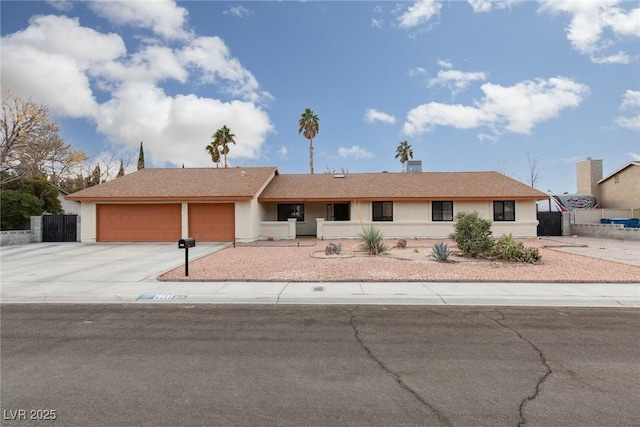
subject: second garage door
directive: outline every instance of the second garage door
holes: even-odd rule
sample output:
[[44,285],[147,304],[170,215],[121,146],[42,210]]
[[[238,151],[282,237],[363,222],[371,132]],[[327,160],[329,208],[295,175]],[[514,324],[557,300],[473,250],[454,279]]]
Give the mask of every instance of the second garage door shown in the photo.
[[189,236],[195,238],[197,243],[199,241],[210,242],[230,242],[235,240],[235,211],[233,203],[190,203],[188,207],[189,213]]

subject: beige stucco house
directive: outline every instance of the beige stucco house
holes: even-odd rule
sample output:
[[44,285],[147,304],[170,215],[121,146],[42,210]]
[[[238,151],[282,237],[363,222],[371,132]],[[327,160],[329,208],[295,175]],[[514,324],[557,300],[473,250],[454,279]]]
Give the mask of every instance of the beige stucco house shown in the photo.
[[576,166],[577,178],[577,192],[583,194],[590,194],[595,196],[598,202],[599,208],[613,209],[640,209],[640,161],[632,161],[618,169],[603,177],[603,169],[602,160],[593,159],[589,157],[584,161],[578,162]]
[[460,211],[478,211],[481,216],[491,220],[494,236],[510,233],[517,237],[535,237],[537,228],[536,201],[548,198],[546,194],[496,172],[450,172],[307,174],[280,174],[276,167],[227,168],[207,168],[145,169],[70,195],[67,199],[81,201],[81,240],[86,242],[105,241],[175,241],[188,236],[200,241],[249,241],[261,238],[294,238],[301,235],[315,236],[322,239],[355,238],[363,226],[375,225],[389,238],[446,238],[453,230],[453,218]]

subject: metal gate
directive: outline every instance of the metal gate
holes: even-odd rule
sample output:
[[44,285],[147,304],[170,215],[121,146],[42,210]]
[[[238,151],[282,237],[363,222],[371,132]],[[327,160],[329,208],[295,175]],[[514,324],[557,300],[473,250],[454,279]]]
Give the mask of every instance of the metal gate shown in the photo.
[[75,242],[77,239],[77,215],[43,215],[42,220],[43,242]]
[[562,233],[562,212],[556,211],[539,211],[537,214],[537,218],[539,222],[537,228],[537,236],[560,236]]

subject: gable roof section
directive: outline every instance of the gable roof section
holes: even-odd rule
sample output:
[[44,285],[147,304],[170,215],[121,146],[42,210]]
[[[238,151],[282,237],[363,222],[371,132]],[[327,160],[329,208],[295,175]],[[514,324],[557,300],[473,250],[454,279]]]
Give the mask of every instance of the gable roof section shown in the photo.
[[341,177],[336,177],[331,174],[282,174],[275,177],[267,186],[259,197],[260,202],[289,201],[312,201],[387,200],[477,200],[486,199],[537,200],[548,199],[548,195],[518,181],[496,172],[423,172],[419,173],[348,173]]
[[95,201],[150,201],[173,200],[197,200],[216,201],[247,200],[255,197],[260,190],[272,177],[278,173],[276,167],[253,167],[247,168],[235,167],[232,168],[146,168],[102,184],[88,188],[66,196],[66,200]]
[[616,170],[611,173],[597,182],[597,184],[600,184],[607,180],[631,166],[640,166],[640,161],[632,161],[617,170]]

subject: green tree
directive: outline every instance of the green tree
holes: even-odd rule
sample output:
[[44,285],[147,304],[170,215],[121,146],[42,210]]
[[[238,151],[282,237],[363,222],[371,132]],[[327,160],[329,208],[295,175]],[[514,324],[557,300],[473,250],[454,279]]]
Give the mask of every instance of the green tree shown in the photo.
[[235,136],[226,125],[222,125],[224,126],[217,130],[213,136],[214,140],[214,145],[218,146],[221,153],[224,157],[224,167],[227,168],[228,167],[227,160],[227,156],[229,152],[229,144],[231,143],[236,144],[235,139],[234,141]]
[[28,178],[24,177],[9,182],[2,187],[0,207],[2,222],[1,229],[10,229],[23,228],[31,216],[38,216],[44,213],[58,214],[63,212],[58,197],[59,193],[58,189],[41,176],[36,176]]
[[319,131],[319,118],[310,108],[306,108],[304,112],[298,122],[299,126],[299,134],[302,133],[305,138],[309,140],[309,157],[310,173],[313,174],[314,172],[313,159],[313,140]]
[[140,146],[138,160],[137,166],[137,170],[140,170],[145,168],[145,164],[143,147],[143,143],[141,141]]
[[210,144],[205,147],[205,149],[209,154],[211,157],[212,161],[216,164],[216,168],[219,168],[220,156],[220,151],[219,146],[215,140],[215,138]]
[[401,163],[403,167],[403,171],[406,171],[405,165],[408,160],[413,158],[413,152],[412,147],[406,140],[399,143],[397,148],[395,158],[399,158]]

